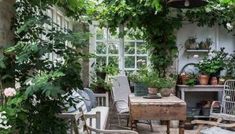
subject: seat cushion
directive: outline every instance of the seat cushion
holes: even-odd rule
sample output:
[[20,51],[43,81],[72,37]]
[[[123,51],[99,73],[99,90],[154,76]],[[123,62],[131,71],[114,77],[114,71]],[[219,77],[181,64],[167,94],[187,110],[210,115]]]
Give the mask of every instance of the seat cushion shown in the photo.
[[[106,128],[107,120],[108,122],[109,107],[105,107],[99,106],[95,108],[94,108],[89,112],[88,112],[84,115],[89,114],[87,115],[92,114],[96,114],[96,112],[100,111],[101,115],[100,126],[101,128],[99,129],[104,129]],[[94,128],[97,128],[96,124],[96,120],[97,119],[93,118],[90,120],[88,117],[86,121],[87,125],[88,125]]]
[[[84,101],[83,101],[81,96],[74,90],[72,90],[72,95],[68,96],[67,100],[66,98],[65,107],[67,108],[67,112],[72,113],[70,112],[74,112],[76,111],[81,107],[84,112],[87,112],[87,108]],[[71,107],[70,101],[72,101],[73,105]]]
[[81,95],[84,101],[88,112],[91,111],[92,105],[91,106],[91,101],[89,96],[86,92],[82,90],[80,90],[76,91],[80,94],[80,97]]
[[84,88],[84,90],[89,96],[91,103],[91,107],[94,108],[96,107],[97,101],[96,103],[96,98],[94,93],[91,89],[87,88]]

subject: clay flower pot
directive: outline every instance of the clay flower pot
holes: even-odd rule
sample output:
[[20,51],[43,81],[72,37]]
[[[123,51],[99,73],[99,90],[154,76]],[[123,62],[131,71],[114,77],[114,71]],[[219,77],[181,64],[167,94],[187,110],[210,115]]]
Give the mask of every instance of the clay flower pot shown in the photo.
[[211,77],[210,82],[211,85],[217,85],[218,83],[217,77]]
[[189,76],[187,74],[183,74],[182,76],[181,74],[181,83],[184,85],[186,85],[186,81],[189,80]]
[[199,75],[199,79],[198,77],[200,85],[208,85],[209,80],[209,76],[207,75],[201,75],[203,74]]
[[173,91],[169,88],[163,88],[163,90],[162,88],[160,92],[162,97],[169,97],[172,92]]
[[157,89],[155,88],[150,88],[152,87],[148,88],[148,91],[149,95],[156,95],[157,93]]

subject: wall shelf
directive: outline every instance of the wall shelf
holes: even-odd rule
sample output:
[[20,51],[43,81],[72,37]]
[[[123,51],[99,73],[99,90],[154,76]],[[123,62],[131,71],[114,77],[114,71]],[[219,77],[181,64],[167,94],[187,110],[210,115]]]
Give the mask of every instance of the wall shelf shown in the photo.
[[186,52],[190,52],[193,53],[191,52],[196,53],[206,53],[210,51],[207,49],[186,49]]

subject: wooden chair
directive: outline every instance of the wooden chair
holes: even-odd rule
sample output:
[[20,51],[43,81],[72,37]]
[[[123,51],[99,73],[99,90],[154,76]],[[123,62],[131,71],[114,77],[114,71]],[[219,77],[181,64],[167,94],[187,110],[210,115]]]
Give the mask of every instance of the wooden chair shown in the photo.
[[[207,125],[220,127],[225,128],[235,128],[235,80],[228,80],[224,83],[224,87],[222,100],[221,102],[215,101],[212,103],[210,113],[210,118],[212,119],[216,119],[216,121],[194,120],[193,119],[192,124],[199,124],[199,126],[197,132],[198,134],[199,132],[203,126],[203,125]],[[220,111],[216,113],[214,108],[217,104],[218,107],[220,104]]]
[[79,108],[78,112],[72,114],[70,113],[64,113],[60,115],[59,116],[59,117],[70,120],[71,123],[69,124],[73,125],[70,127],[73,128],[73,132],[71,133],[80,134],[91,134],[95,133],[100,134],[98,133],[107,134],[138,134],[138,132],[130,130],[105,130],[94,128],[86,124],[86,122],[87,118],[85,114],[83,113],[82,108]]
[[[127,77],[128,76],[120,76],[122,75],[113,77],[112,82],[112,92],[111,90],[112,97],[114,104],[113,104],[116,109],[119,125],[120,127],[124,127],[122,126],[121,125],[121,120],[120,122],[121,117],[125,117],[126,120],[127,118],[127,125],[128,127],[130,113],[129,112],[128,96],[132,93],[131,92],[129,84]],[[150,128],[153,133],[153,129],[152,125],[151,120],[146,120],[148,121],[141,121],[143,122],[137,121],[138,123],[142,123],[150,125]]]

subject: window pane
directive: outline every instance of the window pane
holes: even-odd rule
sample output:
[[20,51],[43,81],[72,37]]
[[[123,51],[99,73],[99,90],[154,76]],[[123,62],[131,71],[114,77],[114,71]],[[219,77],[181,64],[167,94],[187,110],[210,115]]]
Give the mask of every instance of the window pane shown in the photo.
[[102,65],[106,65],[106,57],[104,56],[97,56],[96,61],[96,65],[101,66]]
[[61,28],[62,24],[62,17],[61,16],[57,14],[56,21],[56,22]]
[[137,54],[147,54],[147,47],[145,43],[143,42],[138,42],[136,48],[137,46]]
[[125,70],[126,75],[128,76],[134,73],[136,71],[132,70]]
[[135,68],[135,57],[133,56],[126,56],[125,59],[125,68]]
[[102,42],[97,42],[96,45],[97,43],[96,48],[96,53],[99,54],[106,54],[106,45]]
[[119,68],[118,67],[118,56],[110,56],[108,59],[108,65],[111,66]]
[[125,47],[124,45],[125,49],[125,54],[135,54],[135,43],[133,42],[129,42],[125,43]]
[[105,36],[105,33],[106,29],[102,28],[102,29],[98,27],[96,27],[96,40],[103,40]]
[[137,56],[137,68],[142,68],[147,67],[147,57],[145,56]]
[[118,43],[117,43],[111,42],[113,43],[109,43],[109,54],[118,54]]

